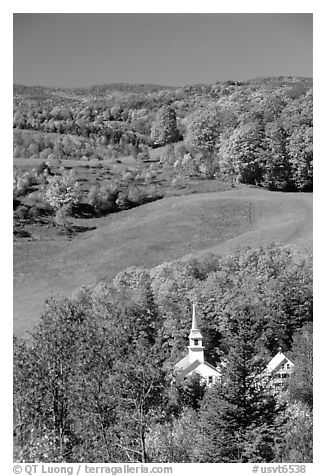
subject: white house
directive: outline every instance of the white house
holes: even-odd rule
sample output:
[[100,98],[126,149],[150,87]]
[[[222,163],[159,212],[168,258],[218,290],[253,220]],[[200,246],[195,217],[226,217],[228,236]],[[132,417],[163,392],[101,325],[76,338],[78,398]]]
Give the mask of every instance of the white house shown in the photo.
[[294,363],[283,353],[280,347],[278,352],[271,360],[268,364],[266,368],[266,374],[269,379],[272,386],[276,390],[282,390],[291,374],[292,370],[293,372]]
[[178,373],[178,378],[185,378],[195,373],[199,374],[202,380],[206,382],[207,385],[211,385],[220,379],[221,375],[221,371],[217,368],[207,362],[205,362],[204,355],[203,336],[198,328],[195,312],[195,304],[193,304],[192,327],[189,336],[188,354],[175,365],[175,369]]

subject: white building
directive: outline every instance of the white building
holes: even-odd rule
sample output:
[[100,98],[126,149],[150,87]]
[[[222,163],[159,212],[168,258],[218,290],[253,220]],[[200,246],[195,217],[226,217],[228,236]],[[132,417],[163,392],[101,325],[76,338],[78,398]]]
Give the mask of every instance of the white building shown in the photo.
[[211,385],[220,379],[221,375],[221,371],[217,368],[207,362],[205,362],[204,355],[203,336],[198,328],[195,312],[195,304],[193,304],[192,327],[189,336],[188,354],[175,365],[175,369],[178,373],[178,378],[185,378],[195,373],[199,374],[202,380],[206,382],[207,385]]
[[282,390],[286,384],[287,380],[290,376],[294,366],[294,363],[283,353],[280,347],[278,352],[271,360],[268,364],[266,368],[266,374],[269,379],[272,386],[276,390]]
[[[185,357],[175,364],[175,368],[178,378],[185,378],[197,373],[203,382],[205,382],[208,386],[213,384],[221,379],[221,366],[215,367],[204,360],[204,354],[203,337],[198,327],[195,311],[195,306],[193,303],[192,327],[189,336],[188,354]],[[287,380],[290,376],[295,364],[283,353],[280,347],[278,352],[268,363],[265,370],[261,376],[266,380],[266,385],[271,387],[274,391],[282,391],[286,385]],[[220,365],[227,365],[225,362]]]

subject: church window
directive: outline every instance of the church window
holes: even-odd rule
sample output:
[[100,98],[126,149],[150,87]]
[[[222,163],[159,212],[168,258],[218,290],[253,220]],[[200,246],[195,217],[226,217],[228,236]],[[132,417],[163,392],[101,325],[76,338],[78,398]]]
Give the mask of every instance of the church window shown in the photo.
[[196,345],[197,347],[198,343],[198,339],[195,339],[194,341],[194,345]]

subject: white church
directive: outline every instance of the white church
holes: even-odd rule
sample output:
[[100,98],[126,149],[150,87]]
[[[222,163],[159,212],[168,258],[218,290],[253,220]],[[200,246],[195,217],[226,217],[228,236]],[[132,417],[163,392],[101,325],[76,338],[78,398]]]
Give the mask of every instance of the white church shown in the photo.
[[[200,375],[201,381],[209,386],[217,382],[221,379],[221,367],[212,365],[205,361],[204,354],[203,337],[198,327],[195,311],[195,305],[193,302],[192,327],[189,336],[188,354],[185,357],[175,364],[175,369],[179,378],[186,378],[196,373]],[[280,347],[278,352],[269,362],[264,373],[264,375],[268,380],[272,388],[277,391],[283,389],[294,367],[294,363],[283,353]]]
[[195,311],[195,305],[193,302],[192,327],[189,336],[188,354],[175,365],[175,369],[178,373],[178,378],[185,378],[195,373],[199,374],[203,382],[206,382],[207,385],[211,385],[220,380],[221,372],[219,368],[212,365],[205,361],[204,356],[203,336],[198,328]]

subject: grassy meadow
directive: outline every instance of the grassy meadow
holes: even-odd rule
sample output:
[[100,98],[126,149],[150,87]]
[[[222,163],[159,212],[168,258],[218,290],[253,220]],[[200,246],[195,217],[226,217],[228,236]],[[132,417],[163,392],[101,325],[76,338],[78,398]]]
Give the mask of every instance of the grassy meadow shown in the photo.
[[77,220],[80,225],[87,223],[88,230],[71,238],[59,235],[54,235],[36,239],[25,239],[17,240],[14,245],[14,330],[18,335],[24,333],[35,322],[42,311],[45,299],[51,295],[60,292],[68,294],[79,286],[95,284],[102,277],[112,278],[120,271],[130,266],[139,266],[150,267],[191,254],[201,254],[207,252],[226,253],[234,248],[248,244],[255,247],[272,242],[297,245],[304,253],[312,251],[312,195],[273,192],[242,186],[225,191],[190,194],[177,197],[169,197],[128,210],[98,218],[87,220]]

